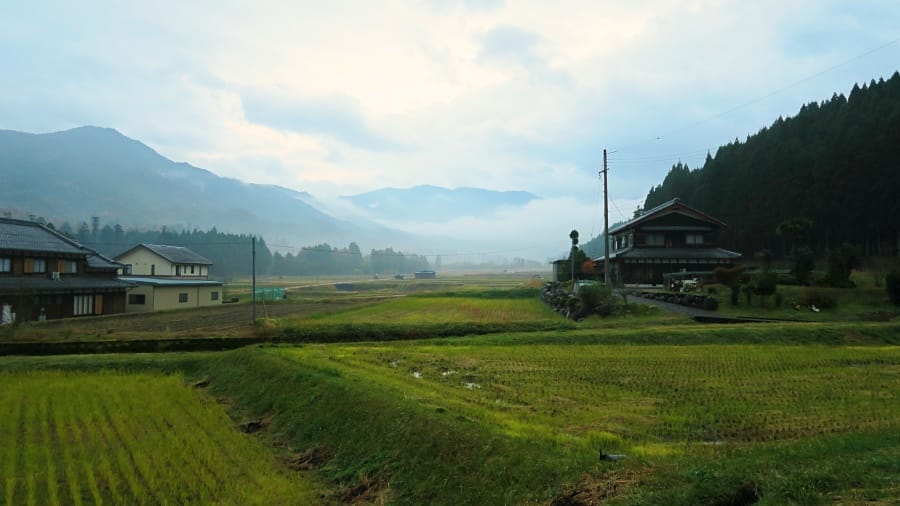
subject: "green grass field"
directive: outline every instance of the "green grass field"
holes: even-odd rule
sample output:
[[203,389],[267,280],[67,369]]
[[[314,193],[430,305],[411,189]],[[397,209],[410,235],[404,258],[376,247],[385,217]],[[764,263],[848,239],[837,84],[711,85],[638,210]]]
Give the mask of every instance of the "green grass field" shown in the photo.
[[240,433],[215,400],[184,385],[182,377],[151,374],[52,372],[0,373],[0,450],[5,504],[59,505],[64,504],[293,504],[317,502],[317,493],[309,483],[290,475],[260,443]]
[[[659,310],[628,310],[607,318],[592,318],[575,325],[537,301],[530,278],[478,277],[405,284],[391,279],[366,284],[366,288],[344,294],[322,285],[302,289],[249,332],[297,335],[302,345],[258,345],[228,352],[0,358],[0,423],[5,424],[0,448],[7,504],[140,503],[191,503],[516,504],[897,504],[900,495],[900,321],[864,315],[888,310],[873,287],[838,292],[839,305],[818,322],[705,326]],[[264,428],[251,436],[238,433],[235,425],[246,420],[266,420]],[[197,324],[214,327],[215,315],[197,312]],[[205,390],[184,386],[200,380],[210,385]],[[618,460],[601,459],[601,453],[624,455]],[[147,317],[146,329],[165,322]],[[300,477],[287,467],[307,470]]]

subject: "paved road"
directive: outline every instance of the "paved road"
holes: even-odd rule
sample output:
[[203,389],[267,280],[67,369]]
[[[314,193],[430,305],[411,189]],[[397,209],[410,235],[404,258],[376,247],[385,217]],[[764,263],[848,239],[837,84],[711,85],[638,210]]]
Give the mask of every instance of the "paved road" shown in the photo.
[[691,318],[699,317],[714,318],[720,318],[721,316],[714,311],[671,303],[637,296],[633,295],[629,295],[628,298],[641,303],[658,307],[668,311],[683,314]]

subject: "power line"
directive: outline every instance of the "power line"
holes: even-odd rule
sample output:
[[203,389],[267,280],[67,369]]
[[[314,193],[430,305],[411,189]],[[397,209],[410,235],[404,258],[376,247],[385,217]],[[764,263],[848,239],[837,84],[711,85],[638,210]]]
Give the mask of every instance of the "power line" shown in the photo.
[[631,149],[631,148],[662,139],[669,135],[681,132],[688,129],[732,113],[741,109],[760,102],[772,97],[782,92],[814,79],[869,55],[884,49],[900,42],[900,36],[887,42],[865,51],[854,56],[817,72],[790,83],[764,95],[747,101],[726,110],[680,127],[663,133],[654,137],[638,141],[629,145],[623,146],[610,151],[610,154]]

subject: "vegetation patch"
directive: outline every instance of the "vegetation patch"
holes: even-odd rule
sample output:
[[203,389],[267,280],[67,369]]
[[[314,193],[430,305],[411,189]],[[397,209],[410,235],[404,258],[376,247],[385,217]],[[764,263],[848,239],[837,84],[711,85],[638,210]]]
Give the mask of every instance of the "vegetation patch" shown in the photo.
[[82,373],[56,372],[0,373],[0,417],[4,425],[0,438],[4,481],[1,485],[6,504],[162,504],[167,503],[280,504],[309,502],[317,497],[312,487],[282,471],[272,455],[256,441],[241,436],[220,407],[201,393],[186,386],[182,377],[153,374],[127,374],[111,372]]

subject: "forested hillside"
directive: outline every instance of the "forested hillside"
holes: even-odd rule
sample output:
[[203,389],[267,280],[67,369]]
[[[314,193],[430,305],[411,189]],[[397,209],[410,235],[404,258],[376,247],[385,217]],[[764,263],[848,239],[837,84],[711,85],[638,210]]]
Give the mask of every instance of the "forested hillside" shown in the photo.
[[675,197],[726,222],[729,227],[721,234],[721,245],[748,255],[766,248],[776,254],[787,254],[790,239],[775,232],[780,223],[797,219],[809,220],[812,224],[808,237],[809,245],[819,254],[844,242],[855,244],[864,255],[897,254],[900,247],[900,73],[895,72],[890,79],[853,87],[848,97],[837,93],[828,101],[804,105],[797,115],[786,119],[780,118],[743,142],[737,140],[718,149],[714,156],[708,156],[702,168],[693,170],[680,163],[673,167],[662,184],[651,189],[643,209],[649,209]]

